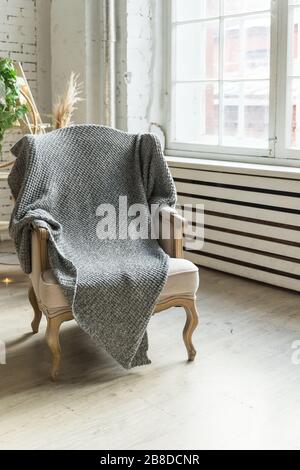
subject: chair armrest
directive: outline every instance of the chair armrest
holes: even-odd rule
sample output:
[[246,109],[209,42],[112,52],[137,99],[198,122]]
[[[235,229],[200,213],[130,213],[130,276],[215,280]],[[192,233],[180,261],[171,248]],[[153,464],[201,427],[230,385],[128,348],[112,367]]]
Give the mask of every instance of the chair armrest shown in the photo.
[[183,258],[183,235],[184,219],[177,213],[175,209],[168,207],[163,207],[160,212],[159,223],[159,244],[168,255],[173,258]]
[[[170,257],[175,258],[183,258],[183,235],[184,219],[176,211],[176,210],[169,207],[163,207],[160,212],[159,223],[159,244]],[[41,272],[46,271],[49,267],[47,244],[49,236],[48,229],[33,225],[33,229],[37,237],[40,269]],[[164,231],[164,226],[170,225],[169,237],[163,239]],[[168,229],[166,231],[168,234]]]
[[47,241],[49,235],[47,229],[39,227],[33,224],[32,223],[31,242],[31,282],[38,302],[40,301],[39,290],[40,275],[49,268],[48,261]]
[[36,226],[32,226],[37,238],[38,248],[38,253],[40,265],[40,267],[41,273],[49,268],[48,253],[47,247],[47,243],[49,236],[48,230],[45,228],[40,227]]

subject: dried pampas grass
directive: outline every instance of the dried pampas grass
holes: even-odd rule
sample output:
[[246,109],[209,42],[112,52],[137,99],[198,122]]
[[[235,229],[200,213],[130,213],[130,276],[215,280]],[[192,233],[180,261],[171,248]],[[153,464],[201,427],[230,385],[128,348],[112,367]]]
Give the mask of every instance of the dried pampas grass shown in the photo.
[[53,127],[56,129],[63,128],[71,125],[72,116],[76,108],[76,104],[83,100],[80,96],[82,89],[82,84],[78,82],[78,75],[72,72],[67,86],[64,95],[59,97],[53,111],[53,121],[54,119]]

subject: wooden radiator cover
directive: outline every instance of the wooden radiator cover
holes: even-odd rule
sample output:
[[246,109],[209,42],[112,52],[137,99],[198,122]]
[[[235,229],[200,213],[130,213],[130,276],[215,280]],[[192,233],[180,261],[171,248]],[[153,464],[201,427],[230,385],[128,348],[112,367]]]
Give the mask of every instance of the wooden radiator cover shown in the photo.
[[278,168],[267,172],[265,165],[263,170],[252,171],[250,166],[244,165],[242,172],[229,166],[202,164],[178,163],[175,158],[169,158],[168,162],[177,187],[179,206],[183,204],[203,204],[205,209],[204,247],[200,251],[185,251],[185,256],[199,266],[204,266],[293,290],[300,291],[300,172],[296,169],[281,173]]

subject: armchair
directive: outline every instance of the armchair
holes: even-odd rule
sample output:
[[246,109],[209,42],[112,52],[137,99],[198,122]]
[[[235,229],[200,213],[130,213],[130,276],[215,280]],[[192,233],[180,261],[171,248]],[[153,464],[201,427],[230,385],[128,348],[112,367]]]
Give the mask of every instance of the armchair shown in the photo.
[[[72,312],[49,266],[48,261],[47,249],[48,231],[43,228],[32,228],[32,245],[31,249],[32,263],[31,284],[29,290],[29,299],[34,311],[34,318],[31,324],[33,333],[37,333],[43,312],[47,319],[46,340],[52,355],[52,363],[51,376],[54,381],[57,377],[60,365],[61,353],[59,338],[59,331],[62,323],[73,319]],[[176,306],[184,307],[187,316],[183,334],[183,338],[187,351],[189,361],[193,361],[196,354],[192,341],[192,335],[198,323],[198,316],[196,304],[196,294],[199,283],[198,268],[188,260],[183,259],[183,244],[182,240],[183,220],[175,211],[169,208],[164,208],[163,212],[168,210],[171,224],[171,235],[169,239],[159,238],[160,245],[170,257],[168,279],[157,301],[154,314]],[[160,234],[162,233],[164,218],[160,218]]]

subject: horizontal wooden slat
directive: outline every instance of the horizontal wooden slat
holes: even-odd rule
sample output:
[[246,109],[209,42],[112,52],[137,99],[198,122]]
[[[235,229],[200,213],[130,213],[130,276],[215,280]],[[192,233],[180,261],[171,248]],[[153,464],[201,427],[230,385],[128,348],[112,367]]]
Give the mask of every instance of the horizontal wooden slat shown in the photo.
[[[300,292],[300,280],[298,280],[275,274],[259,270],[260,269],[251,268],[232,263],[229,261],[224,261],[207,257],[200,254],[197,254],[186,252],[185,257],[193,262],[198,265],[207,267],[239,276],[248,278],[257,281],[266,283],[280,287],[294,290]],[[200,285],[201,283],[201,268],[200,270]]]
[[[195,263],[275,285],[300,291],[300,170],[276,171],[257,168],[252,172],[252,166],[240,166],[228,164],[221,164],[212,165],[208,162],[201,164],[192,162],[179,164],[170,161],[172,175],[175,179],[178,195],[178,205],[192,204],[193,206],[186,214],[192,215],[194,223],[192,233],[193,235],[196,222],[204,232],[196,235],[202,239],[198,240],[199,246],[191,245],[187,237],[185,243],[195,252],[187,251],[185,255]],[[195,207],[204,207],[204,227],[202,218],[196,219]]]
[[[229,233],[206,228],[205,226],[204,231],[201,234],[201,228],[199,228],[199,235],[204,233],[204,252],[206,249],[206,242],[209,240],[223,243],[232,244],[236,246],[258,251],[270,253],[286,257],[295,258],[300,261],[300,247],[298,247],[287,245],[283,245],[280,243],[258,239],[250,236],[245,236],[233,235]],[[187,230],[187,234],[194,233],[195,227],[192,227],[193,232],[191,230]]]
[[267,194],[240,190],[236,190],[225,188],[218,188],[197,184],[176,182],[176,187],[178,192],[190,195],[196,195],[204,197],[216,198],[225,200],[241,202],[260,205],[285,209],[291,209],[300,212],[299,198],[286,196]]
[[259,220],[274,223],[300,227],[300,214],[292,214],[279,211],[275,211],[270,209],[263,209],[252,207],[241,206],[233,203],[228,203],[220,201],[209,201],[196,197],[189,196],[178,194],[178,204],[203,204],[205,209],[213,212],[222,213],[230,215],[251,218],[254,220]]
[[8,230],[8,224],[9,226],[8,222],[0,221],[0,231]]
[[9,172],[0,171],[0,182],[5,181],[7,180],[9,173]]
[[[300,244],[300,228],[297,230],[286,228],[272,226],[259,223],[259,221],[250,222],[242,220],[229,218],[205,213],[204,218],[205,227],[218,228],[221,230],[231,230],[229,231],[244,233],[248,236],[269,238],[271,239],[284,241],[288,243],[296,243]],[[188,221],[196,223],[196,213],[187,210],[183,214]],[[199,218],[199,223],[202,223],[202,217]]]
[[266,268],[272,269],[284,272],[295,275],[300,277],[300,263],[289,261],[283,259],[279,259],[275,257],[246,251],[238,248],[234,248],[226,246],[218,245],[211,242],[206,241],[203,252],[212,254],[228,258],[228,259],[237,260],[241,262],[249,263]]
[[171,172],[174,178],[206,182],[210,183],[226,185],[231,185],[244,187],[261,189],[261,190],[290,192],[295,193],[300,193],[300,181],[277,178],[261,177],[249,175],[224,173],[218,172],[206,171],[187,169],[171,168]]
[[270,165],[247,163],[228,161],[204,160],[206,159],[174,157],[168,156],[166,158],[169,168],[196,169],[211,171],[252,175],[292,179],[300,181],[300,169],[298,165],[295,167],[277,166],[273,163],[275,159],[270,159]]

